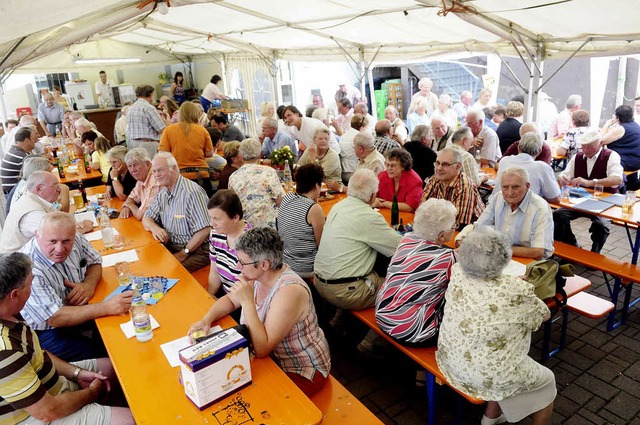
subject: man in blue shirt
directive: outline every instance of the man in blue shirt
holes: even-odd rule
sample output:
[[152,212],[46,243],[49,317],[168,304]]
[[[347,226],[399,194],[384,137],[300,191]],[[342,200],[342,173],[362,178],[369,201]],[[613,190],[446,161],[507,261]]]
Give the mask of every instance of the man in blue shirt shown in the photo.
[[[294,154],[294,158],[298,158],[298,149],[295,141],[292,137],[285,133],[278,131],[278,123],[275,119],[269,118],[264,118],[262,125],[262,133],[259,138],[262,143],[262,157],[268,159],[274,150],[287,146],[291,149]],[[263,161],[263,163],[267,163],[267,161]]]
[[61,130],[64,116],[64,109],[62,105],[55,102],[52,94],[48,92],[43,95],[43,103],[38,105],[38,120],[45,132],[47,136],[55,136],[57,129]]

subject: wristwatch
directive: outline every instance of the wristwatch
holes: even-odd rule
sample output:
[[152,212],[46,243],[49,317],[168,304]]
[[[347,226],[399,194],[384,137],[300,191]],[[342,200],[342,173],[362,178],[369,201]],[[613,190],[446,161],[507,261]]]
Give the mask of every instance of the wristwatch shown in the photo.
[[186,246],[183,250],[183,251],[187,256],[190,252],[190,251]]
[[78,377],[80,373],[83,370],[79,367],[76,367],[74,371],[71,379],[73,382],[77,382],[78,381]]
[[598,179],[595,178],[593,179],[594,185],[598,185]]
[[116,178],[112,178],[112,181],[118,181],[118,180],[117,176]]

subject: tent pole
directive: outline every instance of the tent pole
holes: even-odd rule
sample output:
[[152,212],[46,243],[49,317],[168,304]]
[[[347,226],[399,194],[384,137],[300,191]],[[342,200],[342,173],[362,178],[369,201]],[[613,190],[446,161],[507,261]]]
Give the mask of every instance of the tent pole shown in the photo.
[[272,96],[273,102],[276,108],[282,103],[280,98],[280,94],[278,88],[278,65],[275,53],[271,62],[271,77],[272,75],[271,83],[273,95]]
[[584,46],[592,40],[591,38],[587,38],[578,49],[571,54],[561,65],[555,72],[550,75],[547,79],[537,90],[541,90],[543,86],[547,84],[549,80],[550,80],[568,63]]
[[376,119],[377,116],[376,103],[374,88],[373,74],[372,71],[375,66],[370,64],[369,68],[368,66],[368,71],[369,89],[371,97],[370,102],[371,100],[371,109],[370,114]]
[[363,100],[367,97],[366,94],[366,86],[365,82],[366,78],[365,63],[364,50],[362,47],[359,49],[360,57],[360,63],[359,61],[360,73],[359,79],[360,85],[361,97]]
[[[8,118],[7,110],[5,100],[5,92],[4,83],[0,83],[0,116],[2,121],[2,125],[4,129],[4,124]],[[6,133],[6,129],[5,127],[5,131]]]
[[616,101],[615,103],[616,107],[620,105],[623,105],[624,99],[625,85],[626,79],[627,57],[620,56],[619,58],[617,77]]
[[524,85],[509,65],[497,51],[495,53],[510,73],[522,90],[526,90],[525,86]]
[[531,121],[535,122],[538,120],[539,92],[543,78],[544,60],[542,59],[544,56],[543,47],[542,43],[539,43],[536,48],[536,54],[532,59],[534,67],[533,79],[528,96],[530,102],[527,106],[527,121]]

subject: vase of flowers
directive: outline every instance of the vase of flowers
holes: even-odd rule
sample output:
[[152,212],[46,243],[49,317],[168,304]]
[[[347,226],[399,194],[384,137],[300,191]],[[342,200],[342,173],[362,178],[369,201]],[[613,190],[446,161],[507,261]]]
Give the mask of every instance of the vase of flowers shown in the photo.
[[284,170],[285,161],[288,161],[290,168],[293,174],[293,166],[295,162],[295,157],[293,152],[287,145],[279,149],[275,149],[271,154],[270,157],[272,167],[276,169],[281,175],[283,168]]

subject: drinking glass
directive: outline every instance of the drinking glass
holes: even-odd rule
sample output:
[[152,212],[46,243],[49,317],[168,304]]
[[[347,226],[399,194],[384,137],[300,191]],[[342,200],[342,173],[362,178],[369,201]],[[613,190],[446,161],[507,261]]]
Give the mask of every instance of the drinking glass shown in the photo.
[[594,188],[593,198],[596,200],[598,200],[602,197],[603,191],[603,185],[597,184]]
[[561,201],[567,203],[569,202],[570,198],[570,187],[566,185],[564,186],[562,186],[561,193]]
[[628,215],[633,214],[633,211],[634,205],[636,201],[636,193],[633,191],[628,191],[625,196],[625,198],[624,202],[622,206],[622,214],[624,215]]
[[164,288],[163,279],[159,277],[154,277],[150,279],[150,285],[149,283],[151,295],[152,298],[159,299],[163,297],[164,293]]
[[117,282],[119,286],[123,286],[128,285],[130,280],[129,263],[127,262],[117,262],[114,266],[116,272],[116,276]]
[[125,244],[124,238],[122,234],[118,233],[119,234],[114,234],[114,237],[113,248],[117,250],[121,250],[124,248]]
[[78,191],[76,191],[73,196],[74,203],[77,210],[82,209],[84,206],[83,198],[81,193]]

